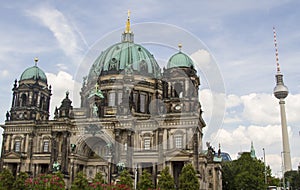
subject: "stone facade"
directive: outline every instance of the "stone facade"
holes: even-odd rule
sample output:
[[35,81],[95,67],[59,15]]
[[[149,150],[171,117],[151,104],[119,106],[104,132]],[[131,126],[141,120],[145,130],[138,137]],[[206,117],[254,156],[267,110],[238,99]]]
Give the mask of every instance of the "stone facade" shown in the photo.
[[[184,59],[178,58],[161,73],[156,61],[152,57],[138,59],[134,62],[121,60],[123,55],[115,56],[107,67],[100,61],[108,59],[109,49],[118,49],[120,45],[116,44],[99,56],[93,65],[88,76],[84,80],[80,94],[81,98],[81,108],[74,108],[67,92],[60,106],[55,109],[54,118],[49,120],[49,106],[51,94],[51,86],[47,85],[47,80],[36,77],[22,78],[13,84],[13,98],[11,110],[7,112],[5,124],[0,126],[4,129],[1,163],[1,168],[9,168],[16,176],[20,171],[27,172],[33,176],[43,173],[52,172],[54,163],[59,163],[61,172],[65,174],[66,185],[70,185],[79,171],[85,172],[89,180],[93,178],[97,172],[101,172],[108,182],[114,182],[118,176],[118,169],[123,165],[130,171],[133,177],[138,179],[144,169],[148,170],[153,178],[153,182],[157,185],[157,178],[164,167],[169,166],[170,172],[174,177],[177,185],[182,166],[187,163],[192,163],[197,172],[200,183],[201,189],[222,189],[220,161],[212,159],[216,156],[210,152],[204,153],[202,144],[203,130],[205,123],[202,117],[202,109],[198,99],[200,80],[193,65],[185,63]],[[120,51],[127,51],[128,56],[140,55],[139,51],[145,51],[143,55],[148,55],[147,50],[141,49],[131,41],[134,34],[124,32],[123,39],[121,46],[128,42],[132,47],[128,50],[121,49]],[[125,68],[118,66],[125,62]],[[179,62],[179,66],[173,66]]]

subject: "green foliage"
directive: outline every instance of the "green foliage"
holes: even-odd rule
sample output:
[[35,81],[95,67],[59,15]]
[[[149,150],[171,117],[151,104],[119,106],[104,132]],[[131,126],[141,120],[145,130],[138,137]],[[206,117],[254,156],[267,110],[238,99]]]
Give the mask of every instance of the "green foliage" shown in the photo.
[[131,190],[133,187],[133,181],[128,171],[129,170],[124,169],[121,173],[120,175],[120,179],[119,184],[125,185],[126,186],[130,188]]
[[29,190],[31,189],[27,186],[26,186],[25,182],[28,177],[29,177],[27,173],[23,172],[20,172],[20,173],[17,177],[14,183],[13,184],[13,189],[24,190]]
[[3,169],[1,173],[0,174],[0,190],[8,190],[12,189],[14,181],[14,177],[11,172],[7,169]]
[[179,189],[182,190],[198,190],[200,187],[200,185],[196,175],[196,172],[193,167],[192,164],[186,164],[182,169],[181,173],[179,177]]
[[[259,160],[251,158],[250,153],[243,153],[239,159],[231,162],[226,162],[222,164],[223,173],[222,178],[223,190],[233,190],[242,189],[246,190],[259,189],[266,189],[267,185],[265,183],[265,167],[263,162]],[[277,185],[278,180],[271,176],[271,171],[269,167],[267,167],[267,180],[269,183],[269,185]]]
[[292,189],[300,189],[300,172],[294,171],[287,171],[289,172],[285,172],[284,177],[285,177],[285,181],[286,183],[288,182],[290,183],[290,187],[292,187]]
[[71,187],[71,190],[79,190],[88,189],[89,187],[88,181],[86,175],[82,172],[78,172],[77,175],[74,180]]
[[25,181],[25,186],[32,190],[64,190],[65,188],[65,184],[63,179],[63,175],[60,173],[56,173],[54,174],[41,174],[34,178],[27,178]]
[[97,172],[99,173],[96,173],[94,180],[93,178],[93,183],[98,183],[96,182],[103,184],[105,183],[105,181],[101,172]]
[[146,171],[148,170],[144,170],[142,173],[141,178],[138,183],[138,190],[144,190],[153,189],[154,187],[154,183],[153,185],[151,178],[152,180],[151,174]]
[[161,175],[158,179],[158,188],[161,190],[175,190],[175,183],[173,178],[169,172],[169,167],[166,167],[162,170]]

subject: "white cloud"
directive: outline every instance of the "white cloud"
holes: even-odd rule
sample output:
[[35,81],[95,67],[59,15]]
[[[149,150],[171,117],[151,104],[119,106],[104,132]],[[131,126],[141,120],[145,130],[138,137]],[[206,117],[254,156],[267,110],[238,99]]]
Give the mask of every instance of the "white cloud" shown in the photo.
[[[79,39],[83,37],[77,32],[70,22],[64,15],[63,13],[56,9],[49,6],[41,6],[39,7],[35,7],[34,10],[36,11],[29,10],[31,11],[27,11],[28,14],[36,18],[45,26],[51,31],[58,42],[60,48],[64,51],[66,55],[73,59],[75,63],[79,61],[83,53],[83,49],[81,45]],[[83,42],[85,42],[84,39]]]
[[259,124],[274,124],[279,123],[279,106],[277,103],[276,98],[272,97],[272,95],[270,94],[258,94],[254,93],[240,97],[243,102],[244,109],[243,112],[243,117],[248,120],[252,123]]
[[[280,155],[282,151],[281,136],[281,125],[275,125],[259,126],[255,125],[245,126],[241,125],[236,128],[232,130],[226,129],[220,129],[211,135],[211,139],[217,139],[219,143],[221,143],[222,150],[229,153],[233,159],[237,159],[237,153],[242,151],[250,151],[251,140],[253,142],[256,153],[257,158],[260,159],[263,157],[263,153],[262,149],[264,148],[266,152],[266,159],[267,163],[271,168],[273,170],[273,174],[281,170],[281,159]],[[292,161],[294,168],[295,168],[299,162],[299,153],[297,153],[292,157]],[[291,141],[294,140],[291,133],[291,127],[288,127],[289,134]]]
[[79,92],[81,85],[81,83],[77,82],[73,79],[72,75],[63,71],[60,71],[56,74],[50,73],[46,73],[48,80],[48,84],[52,86],[52,92],[53,96],[51,98],[50,112],[51,116],[52,116],[54,112],[54,108],[57,106],[58,108],[61,104],[61,101],[66,97],[65,93],[68,91],[70,93],[69,97],[72,101],[73,108],[74,107],[79,107],[80,103],[80,97]]
[[242,103],[242,101],[240,97],[236,95],[231,94],[227,96],[226,99],[226,108],[232,108],[238,106]]
[[211,57],[210,53],[207,50],[203,49],[199,49],[198,51],[194,52],[191,56],[191,57],[197,64],[198,66],[198,64],[202,67],[204,67],[209,68],[211,65],[212,60]]
[[207,127],[204,128],[206,135],[207,135],[219,129],[222,125],[223,120],[225,111],[225,95],[222,93],[218,93],[213,91],[209,89],[204,89],[200,91],[199,96],[200,102],[202,106],[204,120],[206,121]]

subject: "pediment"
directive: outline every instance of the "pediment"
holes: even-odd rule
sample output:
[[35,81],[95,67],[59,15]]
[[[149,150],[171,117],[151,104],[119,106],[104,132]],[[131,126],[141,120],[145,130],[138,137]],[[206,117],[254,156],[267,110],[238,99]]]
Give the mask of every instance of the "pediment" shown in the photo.
[[192,153],[186,150],[180,149],[173,149],[171,150],[170,150],[166,152],[165,153],[166,156],[176,156],[174,155],[179,156],[188,156],[192,154]]
[[3,156],[7,159],[19,159],[21,157],[19,153],[14,152],[10,152],[4,155],[6,156]]

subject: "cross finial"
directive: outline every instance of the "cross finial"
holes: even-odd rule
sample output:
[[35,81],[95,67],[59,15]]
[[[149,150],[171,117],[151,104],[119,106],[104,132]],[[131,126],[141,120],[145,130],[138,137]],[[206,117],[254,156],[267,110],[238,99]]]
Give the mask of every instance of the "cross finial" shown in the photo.
[[35,66],[37,66],[37,62],[39,61],[38,57],[36,57],[34,58]]
[[128,16],[129,19],[130,17],[130,15],[131,11],[129,9],[127,12]]
[[130,24],[130,13],[131,13],[129,9],[127,12],[128,16],[126,24],[125,33],[131,33]]
[[181,42],[180,44],[179,42],[178,47],[180,52],[181,52],[182,46]]

